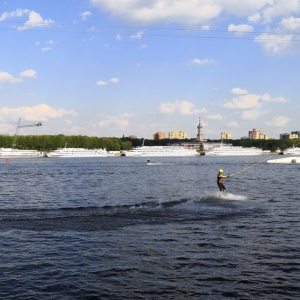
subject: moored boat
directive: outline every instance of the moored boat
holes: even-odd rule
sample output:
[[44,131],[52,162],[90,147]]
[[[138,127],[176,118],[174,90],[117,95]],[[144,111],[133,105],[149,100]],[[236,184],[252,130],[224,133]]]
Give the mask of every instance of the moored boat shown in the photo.
[[288,148],[283,151],[283,154],[286,155],[300,155],[300,147],[293,147],[295,146]]
[[34,158],[43,157],[44,155],[44,153],[36,150],[21,150],[14,148],[0,148],[0,158]]
[[212,156],[246,156],[259,155],[263,154],[263,150],[259,148],[253,147],[248,147],[236,146],[226,145],[220,144],[222,145],[218,146],[212,148],[205,151],[205,155]]
[[164,157],[183,156],[197,156],[200,154],[194,149],[192,149],[186,148],[182,146],[140,146],[142,147],[137,147],[127,151],[124,151],[125,156],[138,157]]
[[47,154],[48,157],[59,158],[80,158],[99,157],[105,157],[110,156],[109,152],[104,148],[105,149],[96,149],[76,148],[68,148],[64,147],[66,148],[60,148],[52,151],[48,153]]

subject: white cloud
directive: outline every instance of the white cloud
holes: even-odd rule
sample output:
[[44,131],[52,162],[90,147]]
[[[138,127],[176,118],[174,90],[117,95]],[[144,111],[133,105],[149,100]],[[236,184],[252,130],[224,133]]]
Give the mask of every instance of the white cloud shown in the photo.
[[[208,29],[214,27],[214,23],[220,20],[225,21],[234,18],[242,23],[228,25],[228,31],[237,34],[254,32],[253,24],[263,25],[258,31],[269,33],[261,34],[254,39],[261,44],[266,52],[277,55],[299,50],[300,44],[292,41],[298,39],[296,34],[290,36],[272,26],[278,26],[287,30],[295,30],[299,28],[299,18],[295,17],[300,14],[300,0],[228,0],[224,1],[218,0],[187,0],[183,1],[167,0],[149,0],[145,1],[129,0],[124,1],[114,0],[90,0],[91,3],[103,13],[103,11],[118,19],[124,20],[132,24],[164,24],[182,24],[191,28],[196,25],[197,28]],[[141,33],[131,36],[131,38],[141,38]],[[279,36],[280,31],[283,35]],[[279,21],[284,18],[281,23]]]
[[116,37],[117,40],[122,40],[122,38],[121,34],[117,34]]
[[55,109],[51,107],[46,104],[40,104],[40,105],[29,107],[24,106],[15,108],[4,107],[0,109],[0,116],[1,116],[3,120],[15,120],[19,118],[20,116],[24,119],[28,120],[29,121],[46,121],[50,119],[62,118],[69,115],[70,116],[76,116],[76,114],[73,110]]
[[111,83],[115,83],[114,84],[119,82],[119,78],[111,78],[110,81]]
[[[298,32],[296,31],[300,29],[300,18],[296,18],[292,16],[287,18],[283,18],[276,28],[272,30],[268,30],[269,32],[258,35],[255,39],[255,41],[261,44],[264,50],[268,54],[277,55],[288,54],[294,52],[299,51],[300,43],[298,37]],[[299,11],[300,9],[300,0],[299,2]]]
[[36,78],[36,71],[35,71],[31,69],[29,70],[27,70],[20,73],[21,77],[24,78]]
[[188,101],[184,101],[176,100],[175,102],[171,102],[161,103],[159,107],[159,112],[163,114],[173,114],[188,115],[205,113],[208,111],[204,108],[200,109],[196,109],[194,104]]
[[96,85],[100,86],[104,86],[108,84],[107,82],[100,80],[101,81],[97,81],[96,84]]
[[[96,81],[96,85],[100,86],[104,86],[110,84],[106,81],[100,80],[97,82]],[[119,78],[115,77],[112,78],[108,81],[112,84],[116,84],[119,83]]]
[[277,117],[273,117],[271,121],[266,122],[266,125],[270,127],[283,127],[287,125],[290,121],[290,119],[288,117],[284,116],[275,116]]
[[73,134],[77,134],[83,130],[83,127],[79,126],[76,124],[75,124],[70,120],[66,120],[65,123],[68,128],[68,132],[72,133]]
[[18,83],[22,82],[22,79],[21,78],[17,78],[7,72],[0,71],[0,83],[7,83],[11,84]]
[[30,11],[29,14],[28,19],[24,24],[24,25],[17,28],[20,30],[24,30],[31,29],[37,27],[46,27],[54,23],[54,21],[50,19],[43,19],[40,14],[34,11]]
[[241,119],[248,120],[256,120],[263,115],[267,113],[268,112],[256,110],[246,110],[241,112]]
[[142,1],[132,0],[121,1],[119,0],[90,0],[91,3],[100,10],[108,13],[117,18],[132,22],[136,22],[144,24],[157,23],[178,23],[190,25],[196,24],[204,26],[208,26],[218,17],[224,16],[247,17],[249,21],[254,22],[262,21],[266,23],[271,22],[274,18],[290,16],[299,12],[299,0],[242,0],[228,0],[224,1],[216,0],[204,0],[200,1],[192,0],[179,1],[163,0]]
[[189,64],[199,65],[203,65],[214,64],[215,62],[214,60],[208,59],[200,59],[196,58],[196,59],[191,60]]
[[79,14],[82,20],[85,21],[88,17],[92,16],[92,13],[89,11],[87,11]]
[[0,22],[3,21],[4,21],[9,18],[19,17],[23,17],[21,16],[29,14],[30,10],[26,9],[17,9],[17,10],[10,12],[4,12],[0,17]]
[[295,13],[299,13],[299,11],[300,5],[299,0],[288,0],[290,1],[282,0],[270,1],[272,0],[268,1],[271,2],[265,8],[262,13],[265,22],[270,23],[275,18],[285,16],[290,16],[294,14]]
[[291,101],[282,97],[273,98],[267,93],[261,95],[246,93],[248,91],[237,88],[236,88],[231,91],[233,91],[237,94],[242,94],[238,97],[234,98],[230,100],[224,100],[224,102],[223,107],[233,109],[243,110],[250,109],[259,109],[262,105],[263,102],[268,102],[287,103]]
[[288,30],[296,30],[300,28],[300,18],[290,17],[288,18],[283,18],[280,24],[283,29]]
[[232,128],[238,128],[239,126],[237,122],[233,120],[227,123],[226,124],[227,127]]
[[203,23],[207,24],[210,20],[219,16],[222,11],[222,8],[217,1],[207,1],[209,0],[199,1],[191,0],[179,1],[161,0],[147,1],[125,0],[127,1],[111,0],[110,1],[104,0],[90,0],[91,3],[102,11],[110,12],[114,16],[128,21],[132,21],[141,23],[176,22],[187,24],[199,24]]
[[240,35],[251,32],[253,32],[253,27],[249,25],[245,24],[241,25],[237,25],[231,24],[228,27],[228,31],[231,32],[236,33],[234,34]]
[[26,70],[20,73],[20,77],[16,77],[9,73],[8,72],[0,71],[0,83],[14,84],[22,82],[24,78],[36,78],[36,73],[34,70],[30,69],[31,70]]
[[294,50],[299,43],[294,42],[294,35],[292,34],[273,34],[263,33],[256,37],[255,41],[261,44],[263,48],[266,53],[271,54],[277,55],[291,53],[289,52],[295,51]]
[[209,114],[211,115],[207,115],[207,119],[214,120],[223,120],[223,119],[222,115],[218,114]]
[[124,115],[116,116],[107,116],[105,117],[100,121],[94,125],[94,128],[115,128],[123,130],[127,127],[128,127],[130,119],[131,119],[132,115],[128,114],[122,114]]
[[143,32],[139,32],[135,34],[130,36],[132,40],[133,39],[141,39],[143,35]]
[[247,95],[243,95],[236,98],[234,98],[230,100],[224,100],[225,104],[224,102],[223,107],[233,109],[251,109],[255,108],[257,109],[261,107],[261,97],[260,95],[248,94]]
[[248,91],[244,89],[238,88],[233,88],[231,91],[232,94],[238,94],[239,95],[248,94]]
[[40,51],[45,52],[50,51],[53,49],[50,47],[45,47],[40,49],[42,50]]
[[249,22],[251,22],[255,24],[260,22],[261,20],[261,15],[258,13],[254,13],[256,14],[251,15],[247,18]]

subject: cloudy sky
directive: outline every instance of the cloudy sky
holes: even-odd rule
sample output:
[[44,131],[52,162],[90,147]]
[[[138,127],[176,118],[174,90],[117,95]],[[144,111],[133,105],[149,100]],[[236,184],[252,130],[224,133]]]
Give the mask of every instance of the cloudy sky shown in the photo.
[[235,140],[248,135],[248,131],[255,128],[277,140],[282,133],[300,130],[300,0],[88,0],[67,0],[59,1],[39,0],[2,0],[0,4],[0,134],[14,134],[19,117],[23,124],[43,123],[43,127],[21,128],[20,134],[76,134],[103,137],[118,137],[136,135],[141,138],[151,138],[154,132],[187,131],[189,138],[196,138],[199,116],[203,126],[204,138],[220,138],[221,132],[230,132]]

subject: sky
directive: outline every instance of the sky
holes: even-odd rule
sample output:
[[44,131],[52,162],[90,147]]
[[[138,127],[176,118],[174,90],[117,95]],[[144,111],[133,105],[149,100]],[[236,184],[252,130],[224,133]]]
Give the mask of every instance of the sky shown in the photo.
[[[186,131],[189,138],[195,138],[200,117],[204,139],[220,139],[222,132],[230,132],[233,139],[245,138],[253,128],[278,140],[281,134],[300,130],[299,112],[300,108],[300,0],[84,0],[66,0],[60,1],[38,0],[0,0],[0,134],[14,135],[19,117],[22,125],[34,125],[27,127],[20,127],[19,134],[83,135],[102,137],[119,137],[135,135],[139,138],[152,139],[155,132]],[[39,122],[43,122],[41,127],[34,127]]]

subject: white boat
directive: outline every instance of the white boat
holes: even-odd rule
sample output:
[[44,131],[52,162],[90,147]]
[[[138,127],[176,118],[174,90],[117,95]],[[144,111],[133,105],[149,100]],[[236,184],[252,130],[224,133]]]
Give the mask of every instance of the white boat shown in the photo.
[[263,150],[259,148],[253,147],[248,147],[236,146],[226,145],[220,144],[222,145],[218,146],[212,148],[205,151],[205,155],[210,156],[246,156],[259,155],[263,154]]
[[300,155],[300,148],[298,147],[293,147],[295,146],[288,148],[283,151],[283,154],[286,155]]
[[68,148],[64,147],[66,148],[60,148],[52,151],[48,153],[47,154],[48,157],[59,158],[82,158],[101,157],[105,157],[110,156],[109,152],[104,148],[105,149],[95,149],[75,148]]
[[182,146],[140,146],[142,147],[137,147],[127,151],[124,151],[125,156],[138,157],[164,157],[183,156],[197,156],[200,154],[194,149],[192,149],[186,148]]
[[21,150],[14,148],[0,148],[0,158],[8,158],[6,159],[13,158],[32,158],[43,157],[44,155],[44,153],[36,150]]
[[274,163],[287,164],[291,164],[300,163],[300,157],[285,157],[283,158],[277,159],[267,160],[267,163]]

